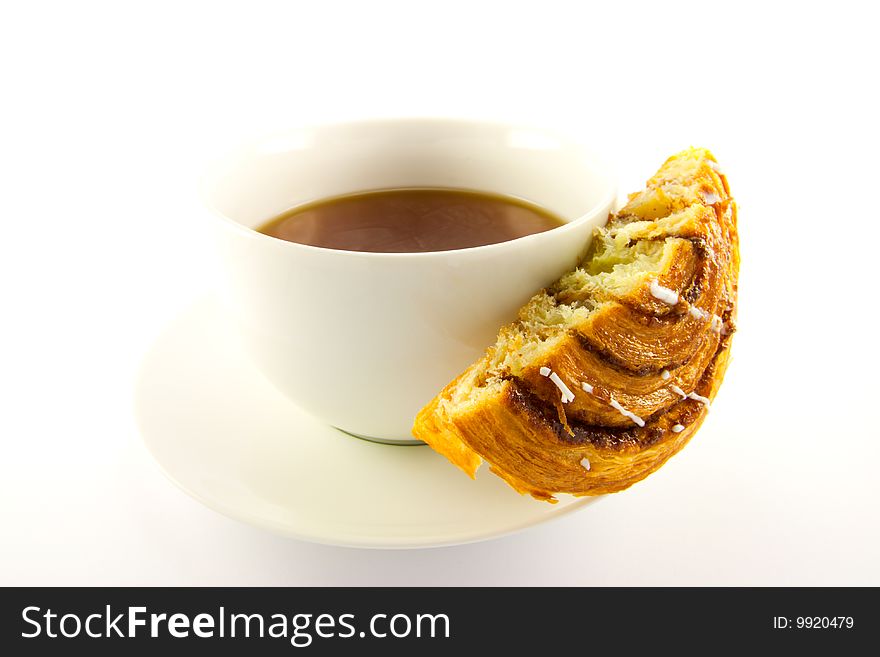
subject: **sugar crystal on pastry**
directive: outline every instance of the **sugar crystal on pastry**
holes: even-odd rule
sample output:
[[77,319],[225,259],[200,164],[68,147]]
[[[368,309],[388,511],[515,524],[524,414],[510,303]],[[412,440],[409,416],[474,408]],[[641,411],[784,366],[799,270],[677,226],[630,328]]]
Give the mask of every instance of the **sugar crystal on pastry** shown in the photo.
[[702,396],[694,392],[692,392],[687,395],[688,398],[698,401],[708,408],[711,404],[711,400],[704,396]]
[[688,397],[688,394],[683,391],[679,386],[675,385],[670,385],[669,388],[675,393],[681,396],[683,399]]
[[562,394],[562,400],[564,404],[574,400],[574,395],[568,387],[555,372],[550,372],[549,378],[559,389]]
[[621,406],[617,400],[611,398],[609,402],[612,407],[626,417],[630,419],[638,425],[638,426],[642,427],[646,424],[643,419]]
[[670,305],[676,305],[679,300],[679,296],[677,292],[661,285],[654,279],[650,284],[650,292],[655,298]]
[[696,319],[704,319],[708,317],[708,313],[693,305],[691,305],[688,309],[689,314]]

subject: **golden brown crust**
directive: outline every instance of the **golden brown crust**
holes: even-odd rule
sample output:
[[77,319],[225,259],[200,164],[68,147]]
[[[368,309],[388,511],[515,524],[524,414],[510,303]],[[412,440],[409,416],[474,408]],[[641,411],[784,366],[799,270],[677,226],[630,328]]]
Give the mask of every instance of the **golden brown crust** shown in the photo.
[[[667,240],[671,256],[661,270],[622,296],[604,288],[589,291],[590,301],[600,304],[587,318],[571,327],[540,361],[529,364],[471,404],[468,399],[492,352],[451,383],[417,416],[413,433],[473,477],[482,460],[516,490],[552,502],[554,494],[597,495],[623,490],[656,470],[686,444],[700,426],[708,410],[701,398],[714,399],[726,369],[735,321],[739,258],[735,206],[726,180],[708,150],[690,149],[670,158],[640,193],[632,195],[628,204],[609,220],[608,230],[620,229],[626,240]],[[563,405],[558,387],[539,368],[548,367],[572,388],[575,398]],[[558,303],[571,303],[579,292],[558,284],[548,289]],[[652,284],[677,292],[678,302],[659,298]],[[633,415],[645,423],[637,427]]]

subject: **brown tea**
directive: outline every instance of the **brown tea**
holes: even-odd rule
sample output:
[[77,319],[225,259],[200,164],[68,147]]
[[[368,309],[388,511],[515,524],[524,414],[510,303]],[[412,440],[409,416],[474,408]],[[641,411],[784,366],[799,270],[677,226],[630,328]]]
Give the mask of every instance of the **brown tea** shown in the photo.
[[256,230],[262,233],[289,241],[339,250],[375,252],[432,252],[466,248],[502,242],[558,227],[566,223],[546,210],[516,198],[479,192],[438,188],[434,189],[399,189],[366,192],[327,199],[294,208],[272,219]]

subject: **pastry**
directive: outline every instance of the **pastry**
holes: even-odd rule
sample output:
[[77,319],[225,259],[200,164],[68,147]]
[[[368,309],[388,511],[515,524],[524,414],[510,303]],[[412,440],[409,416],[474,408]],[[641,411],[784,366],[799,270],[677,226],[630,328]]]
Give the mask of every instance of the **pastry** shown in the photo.
[[516,491],[555,503],[555,494],[597,495],[621,491],[658,469],[690,440],[705,418],[726,370],[735,320],[739,260],[735,202],[730,195],[727,181],[708,149],[688,149],[668,159],[641,192],[630,195],[628,203],[598,230],[582,264],[536,295],[520,310],[517,320],[501,329],[494,347],[442,390],[416,417],[413,433],[473,478],[483,460]]

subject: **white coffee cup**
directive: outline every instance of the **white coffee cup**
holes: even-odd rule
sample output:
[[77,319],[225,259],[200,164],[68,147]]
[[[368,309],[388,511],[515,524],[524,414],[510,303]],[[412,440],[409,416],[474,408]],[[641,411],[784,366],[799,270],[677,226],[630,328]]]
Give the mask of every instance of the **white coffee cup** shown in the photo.
[[[223,273],[220,293],[239,327],[246,349],[265,376],[295,403],[323,421],[352,434],[385,442],[416,443],[410,432],[416,412],[493,343],[499,327],[515,318],[518,309],[537,291],[574,266],[584,254],[594,228],[604,223],[616,197],[614,177],[600,158],[585,145],[545,130],[504,124],[444,119],[369,120],[301,128],[245,145],[217,162],[203,179],[202,197],[214,216]],[[506,242],[452,251],[417,253],[380,253],[341,251],[287,242],[253,230],[293,206],[351,192],[406,187],[436,187],[478,190],[518,197],[540,205],[568,222],[561,227]]]

